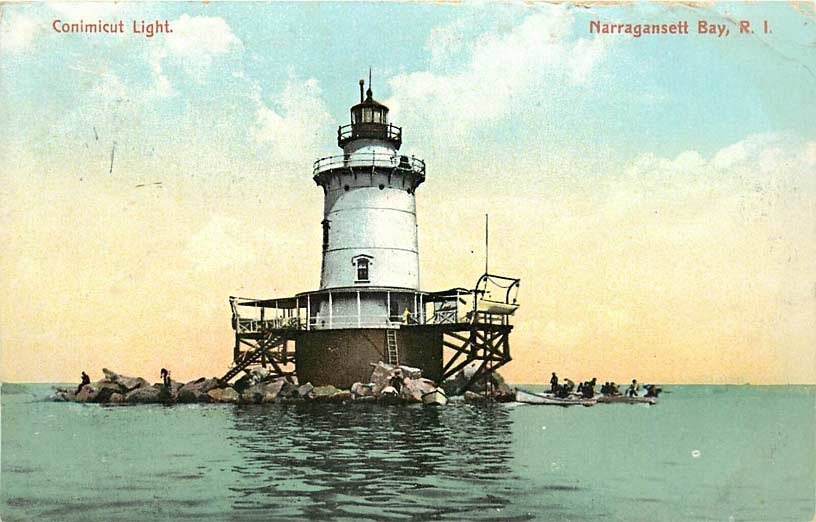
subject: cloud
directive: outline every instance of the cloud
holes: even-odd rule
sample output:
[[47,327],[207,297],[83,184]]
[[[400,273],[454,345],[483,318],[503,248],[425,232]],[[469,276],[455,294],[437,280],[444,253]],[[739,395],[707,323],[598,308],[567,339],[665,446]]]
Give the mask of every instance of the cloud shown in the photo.
[[176,94],[174,86],[164,71],[164,62],[168,61],[179,66],[183,70],[195,81],[203,83],[209,72],[215,58],[243,49],[243,44],[225,20],[219,17],[191,16],[184,14],[176,20],[169,22],[173,32],[163,36],[151,53],[149,60],[154,82],[152,94],[159,97],[167,97]]
[[165,48],[169,55],[210,63],[213,57],[225,54],[242,47],[242,43],[224,19],[219,17],[191,16],[185,14],[170,24],[173,30],[164,40]]
[[[492,30],[471,39],[468,60],[460,68],[452,60],[444,74],[426,70],[399,74],[389,80],[394,96],[386,102],[405,125],[423,124],[438,135],[451,134],[461,136],[477,126],[499,122],[515,110],[524,110],[523,104],[531,99],[540,101],[542,93],[561,87],[585,84],[605,54],[607,44],[605,40],[568,39],[574,24],[573,14],[563,6],[549,7],[528,16],[509,31]],[[432,30],[428,45],[432,63],[438,64],[460,54],[463,43],[462,28],[454,23]],[[441,64],[434,69],[444,69]]]
[[[542,345],[554,348],[547,357],[561,363],[566,372],[603,373],[617,379],[630,370],[634,354],[638,354],[637,372],[660,379],[738,382],[813,382],[816,365],[816,308],[814,304],[816,214],[813,203],[816,198],[816,142],[786,134],[752,134],[709,155],[692,149],[670,157],[644,153],[619,166],[609,166],[602,173],[550,179],[548,194],[520,195],[506,201],[515,211],[490,222],[496,238],[491,260],[504,271],[522,276],[524,292],[514,341],[516,353],[538,358]],[[501,252],[501,242],[513,246],[511,253]],[[534,245],[518,255],[515,245]],[[502,221],[512,240],[502,238]]]
[[3,52],[14,53],[21,52],[29,48],[33,44],[35,37],[42,31],[42,25],[38,19],[30,15],[12,11],[5,16],[0,17],[0,48]]
[[128,90],[126,85],[118,75],[109,72],[103,74],[91,89],[91,94],[105,100],[110,100],[114,101],[124,99],[128,96]]
[[466,19],[462,18],[447,24],[438,26],[432,28],[429,36],[426,41],[425,48],[431,53],[431,66],[440,66],[460,52],[464,50],[467,34],[468,24]]
[[271,146],[270,153],[281,161],[301,161],[305,157],[310,157],[318,154],[326,129],[331,127],[333,121],[327,109],[317,80],[311,79],[300,81],[291,78],[280,95],[275,107],[271,107],[262,100],[259,92],[255,95],[258,106],[255,123],[250,130],[250,136],[257,144],[267,144]]

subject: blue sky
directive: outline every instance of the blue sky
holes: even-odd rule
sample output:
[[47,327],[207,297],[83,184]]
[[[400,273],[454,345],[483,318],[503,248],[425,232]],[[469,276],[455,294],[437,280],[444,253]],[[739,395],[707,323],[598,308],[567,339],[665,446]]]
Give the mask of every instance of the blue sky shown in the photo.
[[[164,73],[180,93],[150,103],[159,120],[175,120],[184,114],[185,108],[200,109],[213,103],[234,117],[244,119],[255,109],[246,98],[247,84],[231,76],[239,71],[260,88],[265,99],[272,107],[290,79],[316,79],[326,108],[334,120],[345,120],[347,107],[356,97],[356,79],[373,67],[377,97],[385,100],[395,95],[389,80],[398,75],[422,71],[445,75],[468,67],[470,44],[481,38],[506,36],[527,17],[559,8],[570,12],[563,40],[593,39],[587,28],[589,20],[661,23],[683,18],[692,22],[703,17],[717,23],[746,18],[756,23],[767,18],[775,31],[773,35],[737,36],[721,39],[708,36],[633,38],[605,37],[608,47],[587,81],[572,85],[551,71],[540,71],[531,81],[534,98],[516,95],[524,102],[513,106],[513,115],[474,130],[500,147],[528,139],[531,125],[549,132],[548,139],[614,149],[627,155],[648,150],[672,155],[691,148],[710,153],[751,133],[789,131],[805,136],[813,136],[815,59],[813,20],[785,4],[723,4],[707,10],[661,4],[634,7],[596,8],[503,5],[475,6],[398,4],[344,4],[181,3],[175,4],[125,4],[120,8],[95,14],[102,18],[175,19],[182,15],[222,18],[241,46],[213,56],[204,78],[184,74],[184,63],[164,60]],[[5,86],[9,106],[17,109],[5,119],[8,131],[42,133],[42,126],[87,101],[94,74],[103,70],[123,80],[131,91],[148,90],[153,79],[148,55],[163,37],[147,40],[131,35],[120,37],[55,34],[47,28],[38,32],[22,53],[7,53],[2,62],[3,77],[16,79]],[[47,5],[6,6],[5,26],[14,22],[18,13],[45,23],[54,18],[77,18],[69,12],[54,11]],[[448,27],[454,39],[447,54],[435,60],[433,47],[434,31]],[[231,122],[234,131],[241,130],[240,120]],[[557,100],[541,108],[541,99]]]
[[[423,288],[466,286],[480,274],[483,213],[491,213],[491,260],[501,271],[522,277],[524,292],[514,344],[519,363],[507,369],[517,382],[531,382],[559,367],[571,375],[588,372],[623,382],[634,364],[657,380],[705,382],[816,382],[816,311],[813,294],[816,223],[816,34],[813,4],[724,2],[704,8],[662,3],[583,7],[570,4],[266,3],[184,3],[4,4],[0,28],[0,226],[3,244],[0,331],[0,366],[7,377],[26,380],[42,371],[38,350],[48,346],[53,381],[80,356],[82,367],[160,365],[168,355],[154,346],[197,345],[203,357],[179,353],[176,365],[192,373],[218,374],[231,353],[225,296],[269,297],[313,289],[319,276],[321,194],[310,179],[313,160],[337,152],[334,134],[358,96],[357,83],[372,66],[375,97],[391,106],[393,123],[404,126],[404,150],[428,161],[428,179],[417,193]],[[633,37],[588,34],[591,21],[665,23],[688,19],[693,34],[698,18],[729,25],[732,35],[721,39],[706,35]],[[63,21],[168,19],[176,32],[148,39],[138,35],[55,34],[50,22]],[[774,33],[739,36],[735,23],[748,18],[758,30],[766,18]],[[50,330],[34,333],[23,326],[47,318]]]

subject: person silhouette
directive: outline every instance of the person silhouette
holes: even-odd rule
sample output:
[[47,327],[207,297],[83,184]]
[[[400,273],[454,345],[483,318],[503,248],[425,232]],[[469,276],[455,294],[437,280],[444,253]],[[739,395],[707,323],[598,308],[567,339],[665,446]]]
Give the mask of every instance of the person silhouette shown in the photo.
[[88,375],[83,371],[82,370],[81,377],[81,382],[78,387],[76,391],[77,395],[80,392],[83,387],[90,384],[90,379]]
[[160,372],[162,380],[162,382],[165,387],[169,387],[171,382],[169,369],[162,368]]

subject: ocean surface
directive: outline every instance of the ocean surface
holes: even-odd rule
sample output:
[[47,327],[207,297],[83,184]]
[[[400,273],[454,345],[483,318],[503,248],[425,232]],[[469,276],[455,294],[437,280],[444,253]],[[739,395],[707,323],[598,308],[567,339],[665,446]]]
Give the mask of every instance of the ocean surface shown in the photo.
[[249,406],[214,405],[140,406],[123,407],[46,402],[50,385],[2,385],[2,473],[0,477],[1,520],[74,521],[220,520],[229,521],[397,521],[420,520],[487,521],[813,521],[816,490],[816,386],[669,386],[656,406],[618,404],[568,408],[515,404],[453,405],[437,410],[411,406],[300,404]]

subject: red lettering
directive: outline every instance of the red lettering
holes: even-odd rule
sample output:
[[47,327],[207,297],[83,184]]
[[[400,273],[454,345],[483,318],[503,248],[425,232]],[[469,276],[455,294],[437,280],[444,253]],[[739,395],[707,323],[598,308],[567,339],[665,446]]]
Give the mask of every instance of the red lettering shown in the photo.
[[739,26],[740,32],[740,34],[748,33],[752,32],[750,28],[750,21],[746,20],[740,20]]

